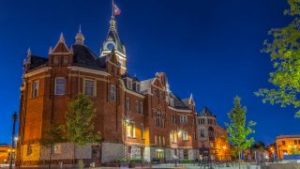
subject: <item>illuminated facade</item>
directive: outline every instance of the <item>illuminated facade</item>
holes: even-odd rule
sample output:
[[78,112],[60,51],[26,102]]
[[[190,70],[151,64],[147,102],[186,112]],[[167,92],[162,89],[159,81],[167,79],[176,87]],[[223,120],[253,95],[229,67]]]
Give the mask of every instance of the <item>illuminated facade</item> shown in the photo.
[[225,129],[220,126],[217,122],[216,117],[207,107],[204,107],[201,112],[197,114],[197,120],[196,124],[197,128],[197,138],[199,150],[199,155],[202,156],[209,156],[213,159],[223,161],[230,160],[231,158],[230,150],[230,146],[227,140],[227,133]]
[[[158,160],[169,161],[176,159],[186,159],[193,160],[199,157],[199,145],[197,123],[198,116],[195,110],[195,102],[192,95],[184,99],[180,99],[171,91],[166,74],[162,72],[156,73],[154,77],[145,80],[141,80],[129,74],[127,68],[127,59],[126,50],[119,37],[116,20],[112,16],[107,37],[101,46],[101,54],[95,54],[84,44],[85,38],[80,29],[75,37],[75,42],[71,46],[67,45],[62,34],[54,48],[50,48],[48,57],[37,56],[29,50],[24,61],[24,73],[21,88],[20,125],[17,158],[17,165],[46,165],[50,160],[67,164],[72,164],[77,159],[83,159],[87,165],[91,162],[98,164],[111,162],[121,158],[132,159],[142,159],[146,161]],[[101,133],[103,140],[101,145],[88,145],[84,147],[78,147],[74,152],[74,145],[68,142],[55,144],[52,148],[52,155],[50,156],[50,149],[42,145],[41,140],[45,137],[46,129],[55,124],[64,124],[69,101],[80,93],[88,95],[94,103],[96,113],[95,122],[95,130]],[[213,125],[215,132],[221,131],[225,134],[218,125]]]
[[283,159],[284,155],[300,154],[300,135],[282,135],[277,137],[276,138],[276,149],[277,155],[279,159]]
[[15,151],[13,150],[15,149],[10,149],[12,148],[8,145],[0,145],[0,164],[5,164],[9,162],[10,157],[10,153]]

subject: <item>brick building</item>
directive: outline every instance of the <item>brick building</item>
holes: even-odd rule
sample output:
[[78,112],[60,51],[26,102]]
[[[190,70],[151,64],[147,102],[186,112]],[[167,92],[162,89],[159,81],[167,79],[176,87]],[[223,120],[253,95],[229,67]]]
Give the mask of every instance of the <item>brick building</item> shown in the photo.
[[230,146],[227,140],[227,134],[226,130],[219,125],[218,125],[216,117],[207,107],[205,107],[199,112],[201,113],[197,113],[197,120],[196,124],[197,130],[197,138],[198,142],[199,154],[201,156],[209,156],[213,159],[218,160],[230,160],[231,158]]
[[277,156],[279,159],[283,159],[285,155],[300,154],[300,135],[281,135],[276,137],[276,145],[275,149],[276,149]]
[[73,143],[57,143],[53,148],[52,160],[67,163],[72,163],[74,159],[83,159],[87,162],[110,162],[122,158],[139,158],[149,161],[156,159],[167,161],[177,158],[182,159],[197,159],[199,154],[199,142],[197,138],[197,113],[195,109],[195,102],[192,96],[185,99],[180,99],[170,90],[166,74],[161,72],[155,74],[153,78],[141,80],[130,75],[127,70],[127,61],[126,50],[119,37],[115,18],[111,17],[107,38],[103,43],[101,53],[98,55],[91,51],[84,43],[85,39],[81,30],[76,34],[74,45],[68,46],[62,34],[54,48],[50,48],[48,57],[43,57],[33,54],[29,49],[24,64],[24,72],[21,90],[19,144],[18,145],[17,160],[19,165],[35,165],[46,164],[49,160],[49,149],[41,144],[41,140],[45,135],[46,129],[53,124],[64,124],[69,101],[80,93],[88,95],[94,103],[96,114],[95,130],[100,131],[104,142],[99,145],[91,145],[76,148],[73,152],[74,147]]
[[11,146],[4,144],[0,144],[0,164],[5,164],[9,163],[10,157],[10,153],[14,151],[15,150],[11,148]]

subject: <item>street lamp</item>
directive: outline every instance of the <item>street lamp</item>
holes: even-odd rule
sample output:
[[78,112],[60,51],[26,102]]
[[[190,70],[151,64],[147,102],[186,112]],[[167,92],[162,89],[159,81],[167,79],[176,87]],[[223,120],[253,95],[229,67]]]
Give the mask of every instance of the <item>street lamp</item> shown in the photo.
[[[17,114],[15,111],[12,116],[13,123],[12,130],[12,136],[11,145],[12,151],[15,147],[15,131],[17,118]],[[13,161],[15,152],[14,154],[13,150],[10,154],[10,162],[9,169],[12,169]]]

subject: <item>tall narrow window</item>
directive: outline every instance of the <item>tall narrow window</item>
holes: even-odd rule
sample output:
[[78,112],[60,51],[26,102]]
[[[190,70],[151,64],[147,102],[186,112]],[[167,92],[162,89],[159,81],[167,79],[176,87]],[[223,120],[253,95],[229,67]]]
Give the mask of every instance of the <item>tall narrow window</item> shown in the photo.
[[57,77],[56,79],[55,77],[55,95],[64,95],[65,93],[65,78],[61,77]]
[[94,80],[85,80],[84,83],[84,94],[88,96],[95,96],[95,84]]
[[129,113],[130,109],[130,98],[128,97],[126,97],[125,109],[126,113]]
[[110,86],[109,99],[111,101],[116,101],[116,86],[112,84]]
[[33,81],[32,86],[32,98],[34,98],[38,96],[39,85],[39,81],[38,80],[34,80],[36,81]]
[[184,131],[182,133],[182,138],[184,141],[188,141],[188,132]]
[[136,113],[140,113],[139,110],[139,101],[137,99],[135,102],[135,107],[136,111],[135,109]]
[[127,77],[126,83],[127,81],[127,87],[130,89],[132,89],[132,80],[128,78]]
[[143,114],[143,102],[141,100],[139,103],[139,113],[142,114]]
[[136,129],[134,122],[129,122],[131,123],[127,124],[126,129],[127,134],[126,132],[127,137],[134,138],[136,138],[136,131],[135,127]]
[[141,138],[144,139],[144,125],[145,124],[141,123]]

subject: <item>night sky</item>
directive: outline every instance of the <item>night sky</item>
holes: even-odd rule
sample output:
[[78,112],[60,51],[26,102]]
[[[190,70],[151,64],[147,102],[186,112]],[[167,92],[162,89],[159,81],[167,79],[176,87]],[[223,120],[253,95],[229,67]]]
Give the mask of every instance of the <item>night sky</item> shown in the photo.
[[[141,80],[153,77],[156,72],[161,71],[166,72],[172,91],[182,98],[188,97],[192,91],[197,103],[197,109],[207,106],[216,114],[221,125],[227,120],[227,114],[231,109],[234,96],[239,95],[242,99],[242,103],[248,108],[248,118],[257,122],[255,139],[269,143],[273,142],[276,136],[282,134],[300,134],[299,119],[294,118],[295,109],[289,108],[285,109],[267,104],[262,103],[261,98],[257,98],[253,93],[261,87],[270,87],[268,80],[268,74],[272,69],[269,56],[260,52],[264,39],[268,38],[267,32],[271,28],[284,26],[290,21],[289,17],[283,15],[283,10],[289,6],[285,0],[166,0],[115,0],[123,12],[118,18],[118,27],[120,38],[126,44],[129,74],[135,74]],[[0,0],[0,49],[1,53],[0,72],[1,82],[0,89],[0,143],[10,143],[11,123],[11,113],[19,110],[19,88],[21,83],[22,63],[29,46],[33,53],[47,57],[49,46],[55,45],[61,32],[65,35],[68,45],[72,44],[80,23],[86,39],[86,43],[94,52],[99,53],[100,47],[107,34],[111,8],[111,0],[54,0],[48,1],[26,0]]]

